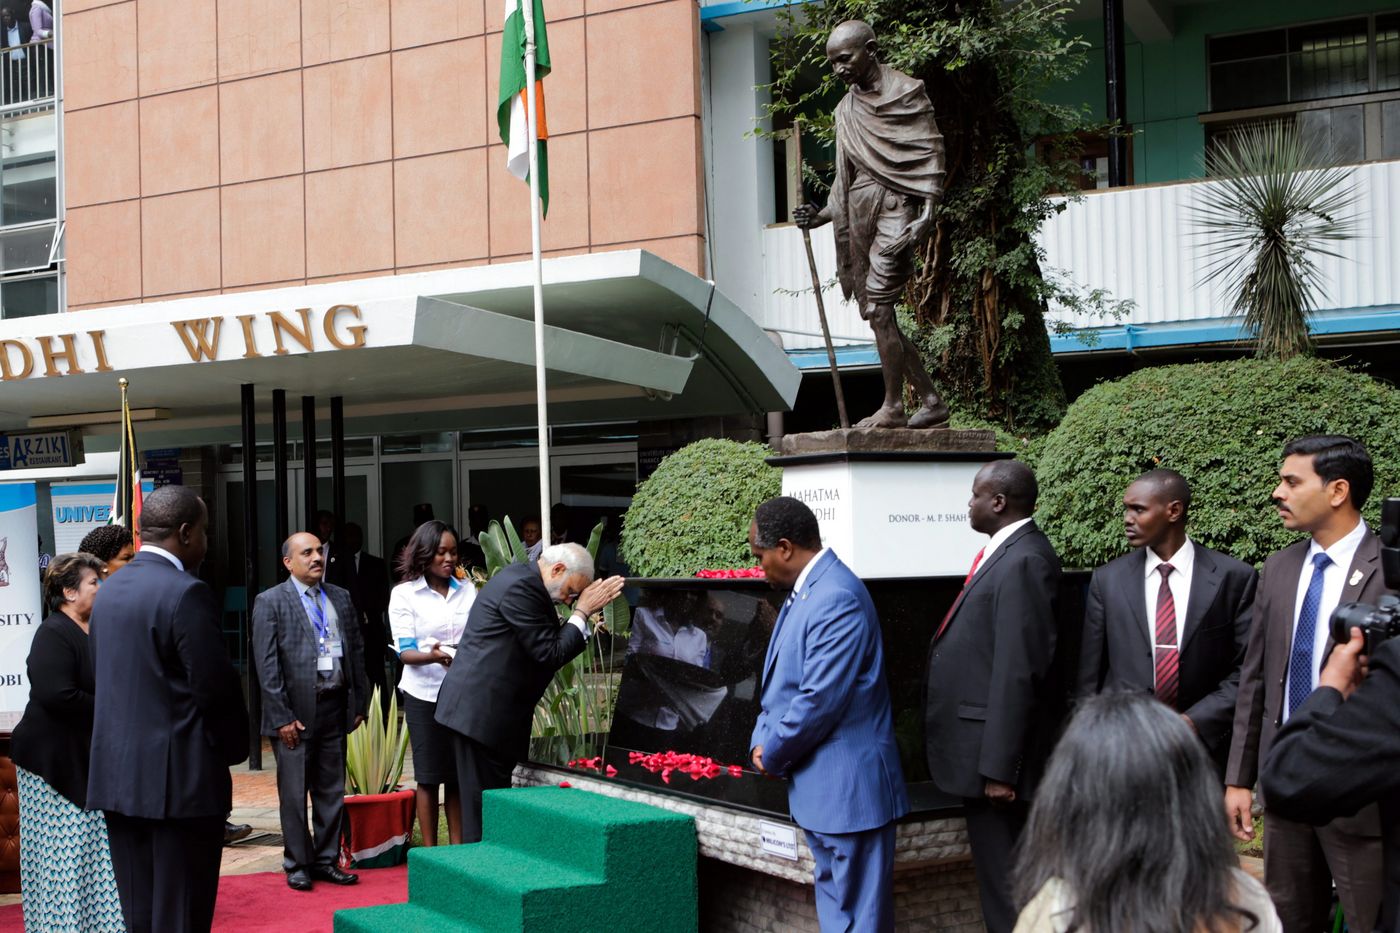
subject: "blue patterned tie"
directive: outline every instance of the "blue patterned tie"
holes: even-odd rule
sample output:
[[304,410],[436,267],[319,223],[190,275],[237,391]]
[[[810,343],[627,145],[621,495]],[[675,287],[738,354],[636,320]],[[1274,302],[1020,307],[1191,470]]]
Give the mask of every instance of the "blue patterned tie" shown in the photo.
[[1334,562],[1325,552],[1320,552],[1313,557],[1314,569],[1305,594],[1293,639],[1288,672],[1288,709],[1289,717],[1305,701],[1312,691],[1312,678],[1315,665],[1313,654],[1315,634],[1322,594],[1325,569]]

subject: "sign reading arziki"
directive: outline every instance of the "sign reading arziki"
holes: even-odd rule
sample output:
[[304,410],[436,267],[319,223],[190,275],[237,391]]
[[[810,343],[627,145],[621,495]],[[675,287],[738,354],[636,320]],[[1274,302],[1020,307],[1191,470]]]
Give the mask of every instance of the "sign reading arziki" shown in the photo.
[[364,348],[369,328],[360,305],[336,304],[324,309],[305,308],[184,318],[177,320],[112,325],[108,328],[0,339],[0,382],[130,369],[142,366],[213,362],[224,359],[290,355],[294,353]]
[[37,433],[0,434],[0,470],[70,467],[84,462],[84,451],[81,432],[69,430]]

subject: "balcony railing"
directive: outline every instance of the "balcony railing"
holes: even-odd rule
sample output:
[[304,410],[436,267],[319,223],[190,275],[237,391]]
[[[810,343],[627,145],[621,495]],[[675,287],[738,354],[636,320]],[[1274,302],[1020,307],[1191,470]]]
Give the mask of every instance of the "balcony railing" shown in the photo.
[[48,109],[55,95],[55,61],[53,53],[53,37],[20,45],[0,49],[0,107],[8,117],[30,110]]
[[[1046,255],[1045,270],[1087,289],[1104,289],[1111,298],[1132,300],[1134,307],[1121,322],[1052,308],[1052,316],[1076,328],[1197,321],[1229,317],[1233,301],[1219,282],[1203,284],[1204,270],[1212,242],[1193,225],[1192,211],[1209,181],[1091,192],[1046,223],[1039,238]],[[1392,220],[1400,211],[1400,161],[1359,164],[1351,172],[1359,195],[1356,208],[1357,237],[1333,245],[1339,256],[1317,258],[1323,284],[1318,310],[1360,309],[1400,303],[1400,231]]]

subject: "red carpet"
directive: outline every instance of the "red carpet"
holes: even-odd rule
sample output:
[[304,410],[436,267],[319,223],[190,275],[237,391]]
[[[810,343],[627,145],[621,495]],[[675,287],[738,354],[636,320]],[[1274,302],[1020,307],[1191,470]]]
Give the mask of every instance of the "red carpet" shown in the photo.
[[[284,873],[280,871],[221,877],[213,930],[219,933],[304,933],[332,933],[334,912],[338,909],[407,902],[407,866],[359,871],[360,881],[357,885],[344,887],[318,882],[312,892],[296,892],[287,887]],[[20,905],[0,906],[0,933],[22,933],[23,924]]]

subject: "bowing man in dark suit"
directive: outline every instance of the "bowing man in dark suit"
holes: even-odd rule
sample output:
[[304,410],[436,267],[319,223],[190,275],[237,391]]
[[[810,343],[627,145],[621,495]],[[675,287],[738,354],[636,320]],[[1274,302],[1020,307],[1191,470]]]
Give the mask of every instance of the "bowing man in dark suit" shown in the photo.
[[1027,816],[1028,799],[1043,770],[1057,724],[1046,710],[1055,708],[1045,682],[1052,664],[1056,635],[1055,603],[1062,566],[1051,544],[1032,519],[1038,493],[1034,473],[1021,461],[999,460],[984,465],[974,479],[968,513],[973,529],[991,537],[986,547],[976,555],[964,587],[937,629],[930,648],[926,692],[926,751],[932,779],[941,790],[964,798],[963,806],[985,922],[989,933],[1010,933],[1017,917],[1010,886],[1012,853]]
[[385,666],[385,656],[389,638],[385,618],[389,603],[390,589],[388,571],[383,559],[364,551],[364,535],[362,527],[352,521],[344,526],[344,544],[324,574],[326,582],[347,590],[357,614],[360,639],[364,653],[364,667],[370,687],[380,687],[382,704],[386,712],[389,701],[389,689]]
[[750,548],[773,586],[792,590],[775,625],[764,663],[760,713],[750,740],[751,759],[758,771],[789,779],[790,813],[804,831],[813,856],[817,912],[822,930],[892,931],[895,821],[909,810],[907,794],[894,733],[879,621],[867,589],[831,549],[822,547],[817,519],[807,505],[791,497],[776,497],[758,506],[749,534]]
[[1125,533],[1134,551],[1095,570],[1089,586],[1082,640],[1077,693],[1081,698],[1100,692],[1124,691],[1152,693],[1179,713],[1199,736],[1223,773],[1233,722],[1240,670],[1249,630],[1258,573],[1249,565],[1195,543],[1186,535],[1191,492],[1185,479],[1174,470],[1156,469],[1142,475],[1128,487],[1123,497]]
[[[583,651],[590,632],[588,619],[620,594],[624,581],[619,575],[595,582],[593,561],[585,547],[566,542],[543,549],[538,562],[514,563],[498,572],[478,594],[438,696],[435,720],[456,732],[456,760],[462,810],[462,842],[481,841],[482,791],[509,787],[514,765],[527,754],[534,709],[556,671]],[[573,614],[562,625],[554,603],[574,604]]]
[[[258,595],[252,613],[254,658],[263,698],[261,733],[271,737],[276,762],[280,820],[284,841],[284,868],[290,888],[310,891],[314,879],[344,885],[357,883],[358,876],[342,871],[337,865],[344,807],[346,735],[363,721],[370,701],[359,628],[353,603],[346,589],[323,583],[325,561],[318,537],[309,533],[296,533],[282,545],[282,560],[290,575],[286,581]],[[307,796],[310,794],[313,834],[307,830]]]
[[247,759],[248,720],[238,676],[224,648],[218,606],[210,587],[193,575],[207,552],[207,509],[191,488],[165,485],[146,498],[140,519],[141,549],[123,571],[107,579],[95,599],[90,644],[95,668],[95,707],[87,806],[105,811],[123,913],[128,933],[209,931],[216,899],[225,817],[231,808],[230,766]]
[[[1374,604],[1385,591],[1378,542],[1359,514],[1374,484],[1371,457],[1360,443],[1346,436],[1325,435],[1298,438],[1285,445],[1279,483],[1272,495],[1286,529],[1307,532],[1309,537],[1267,557],[1263,568],[1240,683],[1226,778],[1225,806],[1233,833],[1240,839],[1253,838],[1252,789],[1278,732],[1318,685],[1320,669],[1332,647],[1328,622],[1339,603],[1358,601]],[[1296,821],[1272,811],[1264,795],[1264,882],[1276,905],[1286,933],[1312,933],[1326,924],[1334,879],[1349,930],[1372,931],[1382,897],[1381,841],[1378,809],[1372,805],[1319,827]]]

